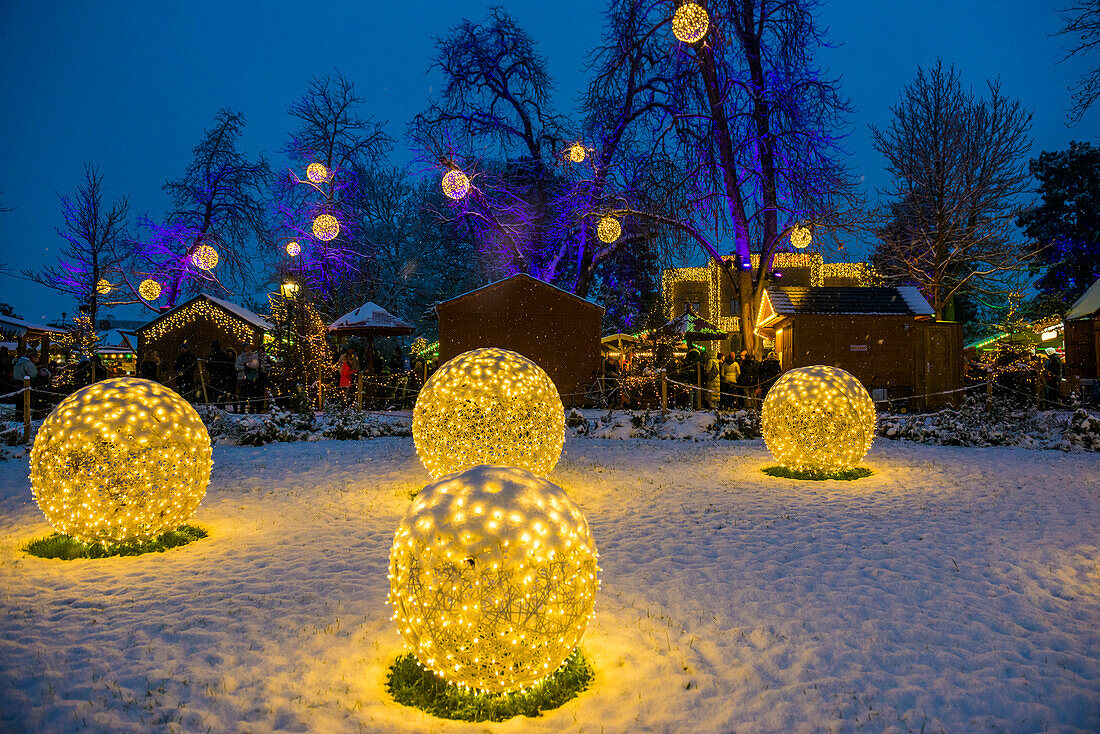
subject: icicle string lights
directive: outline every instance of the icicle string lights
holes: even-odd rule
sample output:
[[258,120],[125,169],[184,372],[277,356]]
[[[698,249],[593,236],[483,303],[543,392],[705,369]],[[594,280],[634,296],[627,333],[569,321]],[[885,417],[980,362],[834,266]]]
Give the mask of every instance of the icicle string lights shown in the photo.
[[191,326],[193,322],[199,319],[207,319],[222,329],[229,331],[244,344],[252,344],[257,340],[259,330],[238,318],[231,316],[225,311],[202,298],[180,307],[175,311],[165,316],[142,333],[143,340],[155,341],[174,330]]
[[390,556],[390,605],[402,636],[422,664],[452,683],[492,693],[508,692],[531,686],[555,672],[575,650],[593,613],[598,573],[596,547],[583,514],[560,487],[525,470],[495,466],[477,466],[427,485],[416,497],[396,533]]
[[33,496],[55,530],[84,542],[114,542],[150,538],[180,526],[192,516],[205,494],[211,471],[211,446],[209,436],[196,411],[179,394],[157,383],[139,378],[121,377],[94,383],[65,398],[47,417],[34,440],[30,463]]

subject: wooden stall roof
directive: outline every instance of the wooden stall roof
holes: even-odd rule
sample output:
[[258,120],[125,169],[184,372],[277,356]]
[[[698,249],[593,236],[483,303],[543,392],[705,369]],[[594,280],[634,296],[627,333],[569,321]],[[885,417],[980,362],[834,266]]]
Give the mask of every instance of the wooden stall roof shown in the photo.
[[1100,310],[1100,279],[1097,279],[1092,285],[1073,305],[1066,314],[1066,320],[1082,318],[1086,318],[1095,314]]
[[205,300],[219,307],[225,311],[245,322],[265,332],[272,331],[275,327],[261,316],[242,306],[207,294],[201,294],[165,312],[164,312],[135,330],[135,333],[141,333],[175,313],[190,306],[197,301]]
[[479,294],[483,294],[488,291],[500,289],[505,285],[517,280],[526,280],[535,284],[539,287],[546,288],[576,302],[579,305],[587,307],[597,311],[602,315],[605,309],[581,297],[528,275],[520,273],[494,282],[470,291],[435,305],[436,310],[458,304]]
[[65,333],[65,329],[43,325],[4,315],[0,315],[0,337],[11,339],[25,336],[60,335]]
[[831,315],[875,315],[912,316],[916,318],[928,318],[934,316],[934,311],[916,287],[840,287],[821,286],[817,287],[766,287],[758,327],[763,328],[773,326],[786,317],[802,314]]

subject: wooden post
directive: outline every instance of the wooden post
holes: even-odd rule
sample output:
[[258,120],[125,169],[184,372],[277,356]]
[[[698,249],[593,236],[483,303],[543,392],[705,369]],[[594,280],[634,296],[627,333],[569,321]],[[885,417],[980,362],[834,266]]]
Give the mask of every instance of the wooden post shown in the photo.
[[23,399],[24,421],[24,429],[23,440],[25,444],[29,443],[31,439],[31,379],[28,375],[23,377]]
[[323,395],[323,383],[319,377],[318,384],[318,410],[322,412],[324,408]]
[[667,389],[668,384],[667,381],[667,371],[663,369],[661,371],[661,379],[660,388],[662,412],[663,415],[667,415],[668,410]]
[[203,364],[205,360],[198,360],[198,368],[200,380],[200,384],[203,397],[204,403],[209,403],[206,385],[205,372]]
[[702,366],[701,362],[696,364],[697,380],[697,390],[694,391],[694,404],[696,410],[701,410],[702,406]]
[[357,375],[357,407],[361,412],[363,408],[363,379],[362,374],[360,371]]
[[992,405],[993,393],[992,389],[993,379],[993,372],[992,368],[987,368],[987,383],[986,387],[987,409],[990,409]]

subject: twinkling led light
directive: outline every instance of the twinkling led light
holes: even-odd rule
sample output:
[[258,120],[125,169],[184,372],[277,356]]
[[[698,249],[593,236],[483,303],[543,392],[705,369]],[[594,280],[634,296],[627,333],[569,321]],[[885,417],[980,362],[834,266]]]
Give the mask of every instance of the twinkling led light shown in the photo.
[[709,16],[705,9],[696,3],[686,3],[678,8],[674,15],[672,24],[675,37],[683,43],[696,43],[705,36],[709,27]]
[[116,542],[154,537],[187,521],[194,514],[206,491],[212,469],[210,436],[196,412],[180,395],[154,381],[122,376],[94,383],[68,396],[46,417],[35,439],[30,458],[31,482],[34,498],[55,530],[86,542]]
[[838,471],[855,467],[867,453],[874,435],[876,414],[871,397],[856,377],[844,370],[832,366],[817,365],[790,370],[782,375],[769,391],[763,403],[761,430],[769,450],[782,466],[795,470]]
[[468,177],[460,170],[456,169],[451,169],[443,176],[441,184],[444,193],[450,198],[454,200],[460,200],[468,194],[470,185]]
[[811,244],[812,240],[812,233],[809,227],[802,225],[797,225],[791,230],[790,237],[790,241],[793,247],[800,249],[805,248]]
[[339,234],[340,228],[339,222],[333,215],[327,214],[321,214],[313,221],[312,230],[314,234],[319,240],[326,241],[332,240]]
[[146,301],[154,301],[158,299],[161,294],[162,289],[161,285],[158,281],[151,279],[143,279],[139,285],[138,290],[139,295]]
[[524,468],[540,476],[547,476],[559,460],[564,440],[564,412],[558,392],[552,380],[537,364],[517,353],[499,348],[479,348],[456,356],[438,369],[420,391],[414,409],[412,431],[418,455],[433,479],[480,464],[492,464]]
[[610,244],[616,241],[621,235],[621,226],[619,221],[614,217],[609,215],[601,217],[597,225],[597,236],[602,242]]
[[104,279],[100,279],[96,284],[96,292],[100,295],[107,295],[111,292],[113,288],[112,284],[108,281]]
[[329,176],[329,171],[326,166],[318,162],[312,162],[307,167],[307,178],[313,183],[317,184],[325,182]]
[[203,270],[210,270],[217,266],[219,260],[219,256],[216,250],[212,247],[208,245],[201,245],[193,251],[191,258],[193,264],[197,267]]
[[569,150],[569,154],[570,160],[576,163],[584,162],[587,152],[586,148],[579,142],[572,144]]
[[390,595],[393,617],[409,647],[422,664],[452,683],[488,692],[508,692],[533,685],[556,671],[576,648],[592,615],[597,587],[597,551],[585,517],[560,487],[523,469],[480,465],[431,483],[418,494],[397,530],[390,556]]
[[292,240],[286,244],[286,251],[289,256],[293,257],[297,257],[301,252],[301,248],[300,244],[296,241]]

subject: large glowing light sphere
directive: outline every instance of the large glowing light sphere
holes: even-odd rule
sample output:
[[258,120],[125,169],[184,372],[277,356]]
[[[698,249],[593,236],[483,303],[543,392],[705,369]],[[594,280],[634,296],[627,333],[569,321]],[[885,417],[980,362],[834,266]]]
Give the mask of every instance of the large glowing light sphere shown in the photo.
[[104,279],[97,280],[95,291],[100,295],[107,295],[111,292],[113,288],[112,284],[108,281]]
[[799,249],[803,249],[810,245],[812,241],[812,233],[810,229],[803,225],[797,225],[791,230],[790,239],[792,246]]
[[610,244],[616,241],[621,235],[621,223],[614,217],[609,215],[601,218],[597,225],[597,236],[602,242]]
[[468,177],[461,171],[457,169],[452,169],[445,174],[442,179],[441,185],[444,192],[448,197],[454,200],[460,200],[468,194],[470,186]]
[[560,487],[523,469],[482,465],[442,478],[419,492],[397,531],[390,555],[390,600],[394,618],[406,642],[422,664],[450,682],[487,692],[508,692],[533,685],[556,671],[577,647],[592,614],[598,583],[597,551],[585,517]]
[[307,167],[307,177],[312,183],[317,184],[325,182],[329,176],[329,171],[326,166],[318,162],[312,162]]
[[139,285],[138,290],[139,295],[146,301],[154,301],[158,299],[161,294],[162,288],[160,283],[153,279],[143,279]]
[[288,242],[285,249],[287,253],[290,257],[297,257],[301,252],[301,248],[300,244],[296,241],[292,241]]
[[678,8],[674,15],[672,23],[674,35],[679,41],[690,44],[698,42],[705,36],[709,27],[709,17],[706,10],[696,3],[686,3]]
[[333,240],[339,233],[340,229],[339,221],[333,215],[327,214],[322,214],[315,218],[312,227],[313,234],[320,240],[325,241]]
[[769,391],[763,403],[761,430],[769,450],[782,466],[795,470],[838,471],[855,467],[867,453],[874,435],[876,414],[872,399],[859,380],[845,370],[829,366],[818,365],[790,370],[781,376]]
[[55,530],[86,542],[116,542],[154,537],[165,531],[179,527],[193,515],[206,492],[212,467],[210,437],[196,411],[178,394],[154,381],[122,376],[89,385],[62,400],[44,421],[35,439],[30,458],[31,481],[34,498]]
[[193,251],[191,258],[193,264],[197,267],[203,270],[210,270],[217,266],[219,258],[218,252],[212,247],[208,245],[201,245]]
[[569,150],[569,154],[570,160],[576,163],[584,162],[587,152],[586,148],[579,142],[572,144]]
[[556,386],[547,374],[537,364],[517,353],[498,348],[480,348],[456,356],[437,370],[423,387],[414,406],[413,437],[419,457],[433,478],[481,464],[521,467],[541,476],[547,476],[559,460],[564,440],[564,412]]

